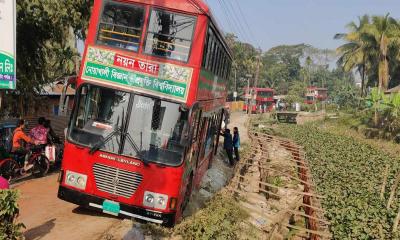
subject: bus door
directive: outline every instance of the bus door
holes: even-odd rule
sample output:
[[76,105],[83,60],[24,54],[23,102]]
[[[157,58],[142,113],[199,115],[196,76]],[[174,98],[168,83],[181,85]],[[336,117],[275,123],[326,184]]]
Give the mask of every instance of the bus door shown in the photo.
[[201,131],[200,124],[202,112],[199,108],[195,108],[197,109],[193,109],[191,115],[190,119],[191,123],[191,137],[189,149],[187,156],[188,162],[189,165],[193,166],[194,169],[196,169],[198,164],[198,158],[200,150],[200,140],[199,142]]
[[217,126],[216,139],[214,151],[214,155],[216,155],[218,153],[218,149],[220,137],[221,128],[224,114],[224,110],[223,108],[217,116],[216,122]]

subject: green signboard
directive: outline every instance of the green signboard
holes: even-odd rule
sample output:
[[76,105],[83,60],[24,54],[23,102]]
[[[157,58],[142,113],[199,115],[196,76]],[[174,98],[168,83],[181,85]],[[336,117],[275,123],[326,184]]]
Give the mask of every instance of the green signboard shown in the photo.
[[15,89],[16,85],[16,67],[15,60],[16,28],[15,7],[16,5],[15,0],[0,1],[0,27],[1,31],[0,40],[0,89]]
[[138,73],[112,67],[110,67],[99,64],[88,62],[85,68],[84,76],[107,81],[118,84],[124,85],[130,87],[153,91],[179,98],[184,98],[186,93],[186,84],[172,81],[168,80],[163,80],[153,77]]
[[154,62],[140,59],[130,56],[122,55],[116,52],[95,47],[89,47],[88,50],[82,75],[82,79],[89,81],[122,87],[152,94],[161,95],[164,97],[169,98],[183,102],[187,101],[188,92],[191,80],[192,73],[192,69],[185,67],[164,63]]

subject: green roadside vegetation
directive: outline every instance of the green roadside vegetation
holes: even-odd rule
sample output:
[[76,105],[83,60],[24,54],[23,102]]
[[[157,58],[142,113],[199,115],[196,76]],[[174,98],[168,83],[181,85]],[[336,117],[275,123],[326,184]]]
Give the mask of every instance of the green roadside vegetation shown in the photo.
[[[293,140],[304,148],[318,192],[327,198],[321,201],[327,217],[331,223],[330,229],[333,234],[334,239],[396,239],[400,238],[396,222],[398,223],[400,210],[400,205],[398,201],[400,193],[397,187],[400,180],[400,145],[390,139],[369,138],[368,131],[373,131],[366,125],[373,120],[374,112],[369,108],[352,114],[346,113],[338,113],[332,118],[301,125],[278,124],[276,120],[263,116],[253,117],[252,128],[265,133],[285,137]],[[385,108],[386,114],[390,114],[389,108]],[[385,129],[375,128],[379,131],[385,132]]]
[[19,213],[19,208],[17,202],[19,195],[17,191],[13,190],[0,190],[0,239],[15,240],[23,239],[23,229],[26,227],[21,223],[17,223],[17,217]]

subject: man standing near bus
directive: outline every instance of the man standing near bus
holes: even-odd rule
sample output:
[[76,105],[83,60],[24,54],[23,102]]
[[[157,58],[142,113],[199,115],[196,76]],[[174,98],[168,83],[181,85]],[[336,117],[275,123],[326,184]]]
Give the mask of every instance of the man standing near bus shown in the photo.
[[230,132],[230,128],[229,130],[228,128],[220,135],[224,137],[224,148],[228,156],[229,162],[231,166],[234,166],[233,151],[233,141],[232,136]]
[[235,157],[237,162],[240,160],[239,154],[240,142],[240,137],[239,132],[237,127],[234,127],[233,144]]

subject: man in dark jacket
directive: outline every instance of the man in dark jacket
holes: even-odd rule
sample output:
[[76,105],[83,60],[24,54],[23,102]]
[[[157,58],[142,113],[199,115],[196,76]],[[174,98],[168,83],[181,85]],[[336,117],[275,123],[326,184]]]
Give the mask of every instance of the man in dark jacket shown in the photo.
[[224,149],[225,149],[228,156],[230,165],[232,166],[234,165],[233,152],[233,143],[232,136],[230,132],[230,129],[224,129],[226,130],[222,133],[221,134],[224,138]]
[[237,127],[234,127],[233,144],[234,150],[236,161],[239,161],[240,159],[239,155],[240,141],[240,137],[239,132]]

